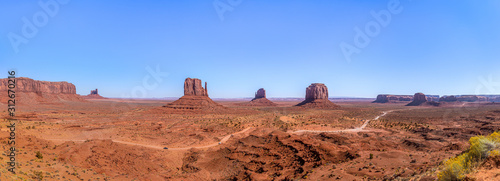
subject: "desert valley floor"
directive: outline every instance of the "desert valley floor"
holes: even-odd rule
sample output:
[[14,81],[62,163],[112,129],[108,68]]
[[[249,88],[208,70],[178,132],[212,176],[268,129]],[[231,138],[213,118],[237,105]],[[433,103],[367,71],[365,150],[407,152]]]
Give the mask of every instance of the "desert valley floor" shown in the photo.
[[[434,180],[440,165],[446,159],[461,153],[468,148],[468,139],[473,136],[490,134],[500,128],[500,104],[488,103],[468,103],[447,107],[410,107],[397,103],[383,104],[367,102],[334,102],[341,107],[334,109],[308,109],[294,106],[300,101],[275,101],[276,107],[241,106],[242,101],[216,101],[226,108],[217,111],[187,110],[176,110],[162,107],[172,101],[158,100],[92,99],[84,101],[64,101],[60,103],[21,105],[17,106],[16,141],[18,167],[16,176],[7,171],[9,129],[7,121],[2,121],[0,131],[2,154],[0,158],[1,180],[35,179],[52,180],[296,180]],[[477,177],[484,180],[499,179],[498,168],[479,168]],[[7,106],[3,103],[0,110],[7,110]],[[7,118],[6,111],[2,111],[2,117]]]

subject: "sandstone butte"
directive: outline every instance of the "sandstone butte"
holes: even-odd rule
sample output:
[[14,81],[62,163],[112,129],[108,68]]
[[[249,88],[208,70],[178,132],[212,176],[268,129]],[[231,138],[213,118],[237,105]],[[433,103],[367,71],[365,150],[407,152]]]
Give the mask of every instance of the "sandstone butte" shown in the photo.
[[249,106],[277,106],[277,104],[271,101],[266,98],[266,94],[265,89],[261,88],[255,93],[255,97],[249,102],[240,104],[240,105]]
[[302,102],[296,105],[297,106],[309,108],[336,108],[340,107],[329,100],[328,99],[328,89],[325,84],[319,83],[314,83],[307,87],[306,89],[306,93],[305,100]]
[[94,89],[96,90],[92,90],[89,92],[91,93],[85,96],[81,96],[85,99],[108,99],[104,97],[103,97],[98,94],[98,89]]
[[405,106],[419,106],[425,104],[423,103],[427,103],[427,98],[425,94],[421,93],[415,93],[415,95],[413,97],[413,101]]
[[224,109],[224,107],[218,104],[208,97],[207,84],[205,81],[205,88],[203,88],[201,84],[201,80],[196,78],[186,78],[184,84],[184,96],[175,101],[164,106],[164,107],[176,109],[195,109],[193,110],[203,109],[207,110],[214,109]]

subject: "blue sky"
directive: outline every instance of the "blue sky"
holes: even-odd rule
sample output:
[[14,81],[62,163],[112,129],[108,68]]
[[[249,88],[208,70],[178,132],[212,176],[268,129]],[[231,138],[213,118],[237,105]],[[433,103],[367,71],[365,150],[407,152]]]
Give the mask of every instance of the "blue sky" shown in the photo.
[[[219,7],[227,8],[220,19],[213,0],[183,1],[69,1],[41,0],[37,1],[3,1],[0,7],[0,68],[4,71],[15,68],[20,76],[49,81],[67,81],[76,85],[78,94],[88,94],[91,89],[99,88],[100,94],[107,97],[178,97],[183,95],[183,82],[186,77],[198,78],[208,82],[209,96],[217,98],[252,97],[257,88],[265,88],[269,97],[304,97],[307,85],[317,82],[324,83],[329,87],[330,97],[374,97],[380,93],[411,94],[418,92],[443,95],[456,94],[500,94],[500,9],[500,1],[458,1],[402,0],[398,3],[391,0],[370,1],[366,0],[336,1],[332,0],[279,0],[270,2],[263,0],[219,1]],[[375,36],[369,37],[370,42],[347,60],[340,46],[342,42],[355,46],[356,27],[366,33],[366,26],[378,24],[379,28]],[[388,24],[383,27],[370,13],[388,12],[390,3],[396,3],[401,12],[392,15]],[[147,66],[169,75],[160,77],[160,83],[148,73]],[[27,20],[36,27],[37,33],[22,30],[26,25],[23,19]],[[50,5],[47,12],[40,4],[57,2],[57,9]],[[14,34],[22,38],[15,39],[18,45],[12,45]]]

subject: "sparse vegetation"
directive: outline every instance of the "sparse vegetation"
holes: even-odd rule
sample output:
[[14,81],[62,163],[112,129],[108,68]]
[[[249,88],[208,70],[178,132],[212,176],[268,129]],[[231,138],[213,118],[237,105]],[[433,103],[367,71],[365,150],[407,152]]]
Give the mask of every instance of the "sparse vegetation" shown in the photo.
[[470,138],[469,142],[471,146],[466,152],[458,156],[445,161],[444,165],[444,169],[438,173],[438,179],[442,181],[457,180],[463,180],[468,173],[479,163],[486,158],[491,155],[498,155],[500,146],[500,132],[495,132],[488,136],[478,136]]
[[36,158],[41,159],[43,159],[43,156],[41,152],[39,151],[37,151],[35,152],[36,156],[35,154]]

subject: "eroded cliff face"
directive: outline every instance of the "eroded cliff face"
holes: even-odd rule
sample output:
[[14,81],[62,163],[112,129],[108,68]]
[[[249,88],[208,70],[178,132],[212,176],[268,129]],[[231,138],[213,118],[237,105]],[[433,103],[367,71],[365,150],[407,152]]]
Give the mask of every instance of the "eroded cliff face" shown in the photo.
[[339,106],[333,103],[329,100],[328,99],[328,89],[325,84],[319,83],[314,83],[312,84],[306,88],[306,93],[305,100],[302,102],[296,105],[297,106],[307,107],[314,108],[338,108]]
[[205,88],[202,87],[201,80],[196,78],[192,79],[193,78],[186,78],[185,82],[184,83],[184,95],[187,96],[206,96],[208,97],[207,88],[207,84],[205,81]]
[[[76,87],[72,83],[64,82],[59,82],[39,81],[24,77],[14,79],[16,80],[16,89],[15,87],[16,92],[26,92],[39,93],[60,94],[75,94],[76,96]],[[0,91],[4,91],[8,90],[8,79],[0,79]]]
[[[55,82],[34,80],[29,78],[24,77],[20,77],[15,79],[16,83],[15,94],[15,98],[16,104],[30,105],[45,104],[60,104],[67,101],[84,101],[82,97],[76,93],[76,88],[74,84],[66,82]],[[10,80],[6,78],[4,79],[0,79],[0,91],[8,91],[8,80]],[[5,104],[8,100],[8,96],[0,96],[0,104]]]

